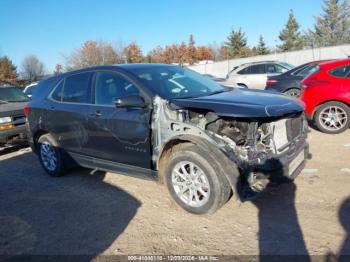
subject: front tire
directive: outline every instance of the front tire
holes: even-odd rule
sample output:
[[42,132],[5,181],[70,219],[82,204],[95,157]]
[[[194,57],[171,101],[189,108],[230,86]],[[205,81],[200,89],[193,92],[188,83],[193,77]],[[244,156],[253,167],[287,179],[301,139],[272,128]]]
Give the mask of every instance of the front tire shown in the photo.
[[342,132],[348,129],[350,125],[350,108],[345,104],[338,102],[332,101],[324,104],[319,107],[316,112],[314,116],[314,120],[318,129],[324,133],[333,134],[337,134]]
[[50,134],[46,134],[41,136],[38,140],[37,147],[38,145],[38,153],[40,162],[42,166],[48,175],[52,176],[57,177],[61,176],[65,174],[66,170],[64,166],[64,160],[63,162],[64,157],[61,150],[58,148],[57,144],[54,139]]
[[231,190],[229,183],[222,171],[216,160],[198,146],[189,144],[186,146],[175,146],[165,164],[164,172],[166,182],[169,193],[178,205],[187,211],[194,214],[198,214],[213,213],[223,205],[226,203],[230,196]]

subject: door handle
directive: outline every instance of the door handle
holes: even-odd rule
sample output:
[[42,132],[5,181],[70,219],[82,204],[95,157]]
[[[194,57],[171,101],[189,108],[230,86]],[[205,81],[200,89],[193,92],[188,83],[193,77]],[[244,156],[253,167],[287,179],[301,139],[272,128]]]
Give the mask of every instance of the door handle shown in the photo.
[[90,116],[94,117],[98,117],[102,116],[102,113],[99,111],[95,111],[95,112],[90,114]]
[[49,110],[51,111],[55,111],[55,107],[54,106],[50,106]]

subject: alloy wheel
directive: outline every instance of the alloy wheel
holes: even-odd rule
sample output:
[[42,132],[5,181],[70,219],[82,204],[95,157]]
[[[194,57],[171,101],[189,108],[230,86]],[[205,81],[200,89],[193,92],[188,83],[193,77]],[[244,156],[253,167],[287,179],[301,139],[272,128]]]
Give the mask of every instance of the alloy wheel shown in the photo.
[[342,108],[337,106],[330,106],[325,108],[320,112],[319,117],[320,122],[321,126],[327,130],[332,131],[336,131],[341,129],[347,124],[348,118],[346,111]]
[[210,196],[210,186],[209,181],[206,175],[202,170],[202,169],[195,164],[189,161],[182,161],[177,163],[173,169],[171,176],[172,185],[177,196],[187,205],[193,207],[201,207],[205,205],[208,201]]
[[44,166],[47,170],[52,172],[56,170],[58,163],[58,159],[57,154],[53,146],[46,142],[45,142],[40,145],[40,154],[42,162]]

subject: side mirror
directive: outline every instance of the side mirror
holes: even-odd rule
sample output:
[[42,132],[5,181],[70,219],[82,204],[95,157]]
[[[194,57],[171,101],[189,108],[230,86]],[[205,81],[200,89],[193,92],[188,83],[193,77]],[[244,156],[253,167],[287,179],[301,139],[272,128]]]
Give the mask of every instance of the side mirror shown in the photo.
[[115,102],[116,107],[119,108],[143,108],[147,106],[147,105],[142,97],[138,95],[132,95],[125,97],[116,99]]

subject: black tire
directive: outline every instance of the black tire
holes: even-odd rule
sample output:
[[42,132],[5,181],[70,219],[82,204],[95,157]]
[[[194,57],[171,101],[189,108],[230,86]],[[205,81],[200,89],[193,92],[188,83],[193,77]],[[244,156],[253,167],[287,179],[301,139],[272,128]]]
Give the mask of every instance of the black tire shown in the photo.
[[[345,104],[340,102],[332,101],[321,105],[321,106],[317,108],[317,110],[314,115],[314,121],[318,129],[322,132],[329,134],[337,134],[343,132],[349,128],[350,126],[350,107]],[[335,128],[332,130],[331,128],[327,128],[323,120],[322,122],[322,117],[324,117],[324,113],[332,107],[335,107],[345,113],[341,114],[347,117],[347,118],[342,127],[339,124],[339,128]]]
[[[164,176],[167,187],[170,194],[177,204],[185,210],[194,214],[200,214],[213,213],[227,202],[231,194],[231,188],[229,183],[224,174],[220,165],[214,157],[204,151],[201,147],[191,144],[181,144],[173,147],[164,165]],[[195,207],[188,204],[178,196],[172,182],[172,172],[178,163],[189,162],[194,164],[194,165],[202,170],[206,177],[210,187],[210,193],[206,203],[199,207]],[[190,194],[191,190],[188,190],[188,194]],[[199,195],[197,190],[196,192],[197,196]]]
[[293,89],[290,89],[284,92],[285,95],[296,98],[300,98],[301,92],[301,90],[296,88],[291,88]]
[[[64,155],[60,149],[58,147],[56,142],[53,137],[49,134],[41,135],[37,142],[38,154],[40,162],[42,166],[46,172],[48,174],[51,176],[58,177],[63,175],[67,172],[66,171],[64,160],[65,159]],[[45,160],[42,151],[44,146],[48,146],[52,148],[52,152],[55,156],[57,160],[57,163],[55,168],[53,169],[49,169],[45,163]]]
[[248,86],[244,84],[240,83],[236,84],[240,87],[244,88],[248,88]]

